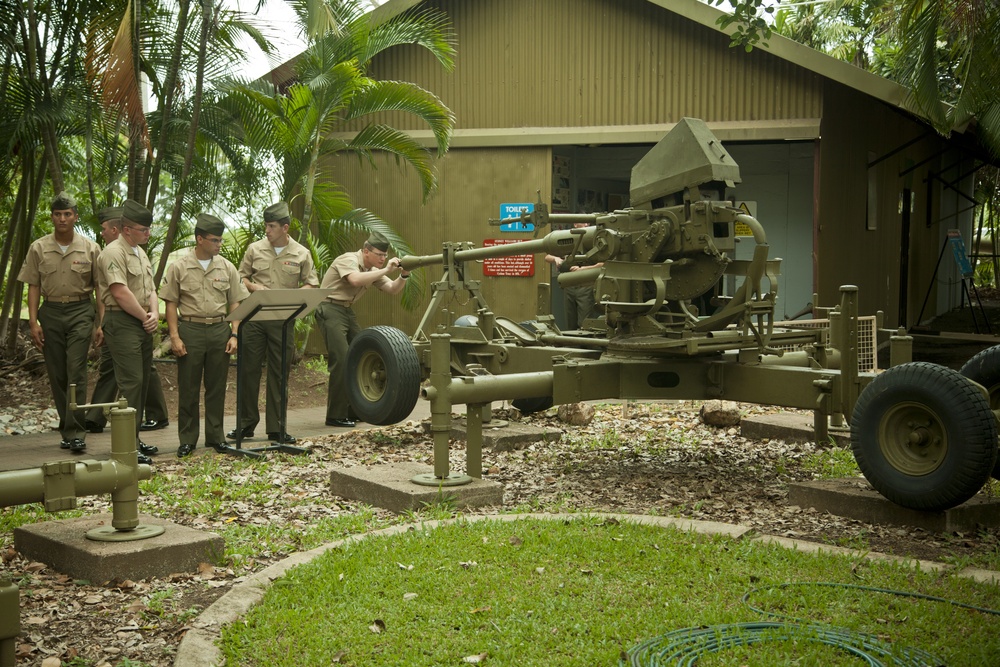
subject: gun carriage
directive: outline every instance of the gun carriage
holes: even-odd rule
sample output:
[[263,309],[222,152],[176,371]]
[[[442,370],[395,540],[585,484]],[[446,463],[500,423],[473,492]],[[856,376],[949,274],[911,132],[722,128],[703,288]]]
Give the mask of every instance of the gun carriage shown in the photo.
[[[441,265],[442,277],[431,284],[431,301],[412,337],[387,325],[368,328],[352,343],[348,357],[348,392],[358,417],[373,424],[393,424],[407,417],[419,396],[430,401],[435,473],[413,479],[423,485],[457,485],[481,476],[481,415],[492,401],[509,400],[526,413],[577,401],[608,399],[720,399],[812,410],[817,441],[826,441],[831,421],[850,425],[853,452],[863,474],[877,491],[903,507],[941,511],[973,497],[997,469],[997,417],[992,409],[1000,406],[1000,346],[979,353],[960,372],[911,359],[912,340],[901,330],[890,335],[891,368],[881,373],[859,370],[857,287],[842,286],[839,303],[830,309],[828,328],[775,323],[780,259],[771,258],[763,225],[734,205],[733,188],[740,180],[738,166],[702,121],[685,118],[633,168],[630,190],[632,208],[597,214],[549,214],[543,202],[521,217],[538,230],[553,223],[587,222],[588,227],[553,231],[542,237],[501,246],[478,248],[469,243],[445,242],[439,255],[402,257],[404,270]],[[593,284],[601,317],[587,321],[580,330],[560,331],[548,309],[549,285],[539,286],[537,319],[519,323],[493,313],[472,270],[481,259],[542,252],[563,257],[565,266],[594,267],[559,274],[561,286]],[[447,454],[452,405],[467,405],[467,474],[451,473]],[[714,298],[715,312],[701,313],[697,305],[723,281],[737,285],[731,296]],[[753,242],[752,260],[734,260],[737,225]],[[454,310],[459,302],[466,303],[465,313]]]

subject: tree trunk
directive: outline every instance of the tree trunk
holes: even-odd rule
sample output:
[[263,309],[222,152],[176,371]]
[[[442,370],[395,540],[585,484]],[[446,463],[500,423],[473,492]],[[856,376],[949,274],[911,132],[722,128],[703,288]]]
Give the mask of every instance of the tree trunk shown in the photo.
[[35,165],[24,160],[22,172],[26,174],[25,197],[24,216],[17,226],[18,232],[11,259],[11,267],[0,320],[0,331],[5,332],[4,355],[10,359],[16,351],[17,336],[20,319],[23,285],[16,280],[32,238],[32,224],[37,212],[37,203],[46,174],[44,167],[35,172]]
[[[6,276],[4,294],[6,298],[6,292],[14,288],[14,284],[16,280],[16,273],[8,276],[7,271],[12,255],[13,242],[17,235],[21,226],[30,177],[23,173],[21,179],[11,215],[9,232],[4,239],[2,253],[0,257],[0,276]],[[5,310],[0,313],[0,339],[4,329],[4,325],[10,314]]]
[[[145,184],[147,194],[146,205],[152,212],[159,185],[159,180],[163,158],[168,144],[169,136],[168,126],[172,118],[172,113],[175,97],[175,93],[185,35],[189,18],[190,0],[180,0],[178,12],[178,23],[174,40],[174,47],[171,57],[171,63],[164,81],[164,97],[161,113],[160,131],[156,149],[147,161],[148,173],[148,183]],[[154,283],[159,284],[159,276]]]
[[199,41],[199,51],[196,75],[196,83],[193,99],[193,105],[181,178],[177,188],[172,214],[164,240],[153,285],[159,285],[165,271],[168,257],[172,250],[182,211],[183,198],[186,191],[196,148],[201,106],[208,37],[213,21],[213,10],[214,4],[212,0],[202,0],[203,15]]

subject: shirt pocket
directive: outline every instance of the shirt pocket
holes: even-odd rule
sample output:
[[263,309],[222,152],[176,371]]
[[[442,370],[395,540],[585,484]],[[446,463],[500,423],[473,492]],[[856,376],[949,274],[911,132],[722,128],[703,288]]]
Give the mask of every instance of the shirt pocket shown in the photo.
[[187,273],[182,275],[179,281],[179,285],[182,292],[189,293],[198,293],[201,289],[201,281],[199,277],[191,273]]
[[144,273],[142,264],[138,257],[132,256],[127,258],[126,269],[130,277],[141,277]]
[[40,275],[49,276],[59,273],[61,264],[60,260],[56,258],[44,258],[39,262],[38,269]]

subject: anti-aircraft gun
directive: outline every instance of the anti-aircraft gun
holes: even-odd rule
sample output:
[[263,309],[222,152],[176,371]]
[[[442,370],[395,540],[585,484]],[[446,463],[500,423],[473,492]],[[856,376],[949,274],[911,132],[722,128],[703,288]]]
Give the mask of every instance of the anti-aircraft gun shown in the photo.
[[[774,318],[780,260],[769,258],[766,234],[760,223],[735,206],[731,191],[740,180],[737,164],[701,120],[684,119],[632,169],[631,208],[598,214],[549,214],[543,202],[521,217],[538,229],[553,223],[587,222],[588,227],[554,231],[533,240],[477,249],[468,243],[444,243],[441,255],[403,257],[404,270],[441,264],[443,276],[431,285],[431,302],[412,337],[385,325],[367,329],[351,344],[347,365],[349,400],[360,418],[374,424],[395,423],[409,415],[419,395],[430,402],[435,455],[434,473],[413,479],[418,485],[458,485],[481,476],[481,415],[492,401],[507,400],[527,412],[561,404],[600,399],[722,399],[812,410],[817,441],[826,440],[831,419],[849,424],[855,458],[868,481],[888,499],[912,509],[941,510],[963,503],[979,491],[997,466],[997,417],[990,407],[1000,405],[1000,347],[976,356],[960,373],[937,365],[911,361],[912,340],[901,331],[890,337],[891,368],[881,374],[859,370],[857,287],[843,286],[827,327],[776,325]],[[548,285],[540,286],[538,318],[521,324],[493,313],[469,267],[482,259],[542,252],[564,257],[564,266],[596,267],[559,274],[560,285],[593,284],[601,317],[576,331],[560,331],[548,311]],[[448,452],[452,405],[467,405],[467,475],[449,471]],[[733,277],[738,286],[730,297],[715,296],[717,311],[701,313],[694,302]],[[752,260],[734,260],[737,225],[750,232],[754,245]],[[472,307],[464,314],[451,310],[457,292]]]

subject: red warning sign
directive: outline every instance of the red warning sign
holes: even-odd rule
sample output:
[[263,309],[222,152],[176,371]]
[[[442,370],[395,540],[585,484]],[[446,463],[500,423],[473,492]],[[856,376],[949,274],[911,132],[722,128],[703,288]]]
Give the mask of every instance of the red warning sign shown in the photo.
[[[510,256],[484,259],[483,268],[483,276],[512,277],[532,277],[535,272],[535,259],[533,254]],[[520,242],[516,239],[485,239],[482,247],[488,247]]]

